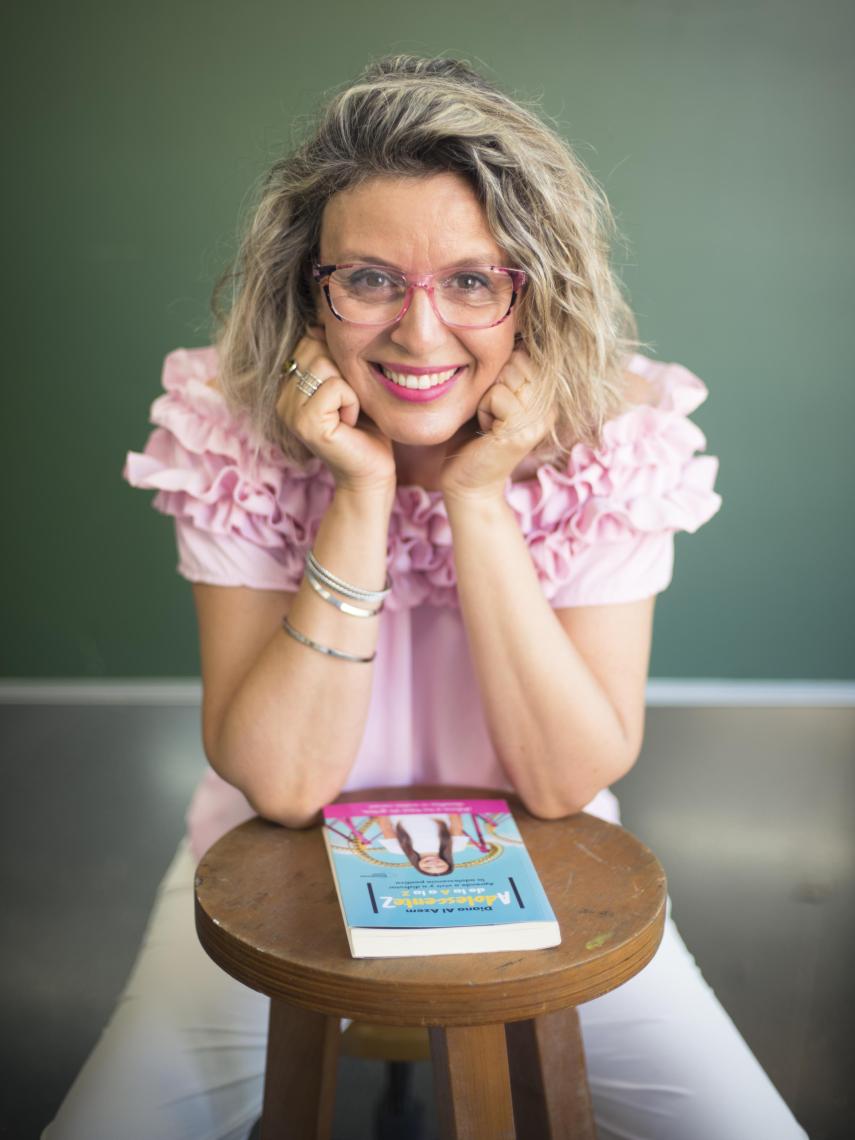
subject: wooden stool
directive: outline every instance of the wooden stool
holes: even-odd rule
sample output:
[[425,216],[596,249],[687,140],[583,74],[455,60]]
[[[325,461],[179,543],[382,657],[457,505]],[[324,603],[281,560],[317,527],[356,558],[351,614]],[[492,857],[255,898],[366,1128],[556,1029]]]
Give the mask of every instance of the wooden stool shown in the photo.
[[[626,830],[584,813],[559,821],[541,821],[529,815],[516,798],[501,790],[432,786],[406,789],[407,798],[507,798],[560,925],[562,945],[539,951],[386,959],[351,958],[320,827],[296,832],[255,818],[218,840],[199,863],[196,879],[196,926],[201,943],[212,959],[237,980],[271,997],[261,1140],[328,1140],[331,1130],[341,1017],[376,1025],[429,1027],[441,1135],[456,1140],[588,1140],[595,1135],[576,1006],[612,990],[633,976],[652,958],[662,936],[667,882],[657,858]],[[341,801],[400,799],[402,788],[345,793]]]

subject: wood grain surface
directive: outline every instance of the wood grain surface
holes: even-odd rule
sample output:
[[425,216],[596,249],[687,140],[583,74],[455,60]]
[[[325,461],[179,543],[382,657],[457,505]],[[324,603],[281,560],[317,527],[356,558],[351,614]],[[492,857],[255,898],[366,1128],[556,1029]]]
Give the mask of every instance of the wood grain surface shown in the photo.
[[435,1027],[429,1031],[440,1136],[446,1140],[516,1140],[516,1135],[504,1025],[480,1025],[445,1029]]
[[562,945],[544,950],[386,959],[351,958],[320,826],[292,831],[260,819],[249,820],[220,839],[201,860],[196,875],[196,926],[203,948],[225,971],[251,988],[306,1009],[374,1024],[436,1026],[488,1025],[531,1018],[590,1000],[627,981],[651,959],[661,939],[665,916],[666,878],[654,854],[626,830],[585,813],[552,822],[536,819],[509,793],[480,788],[423,786],[411,788],[368,789],[340,796],[342,802],[398,799],[507,798],[561,928]]
[[517,1140],[597,1140],[578,1014],[574,1006],[533,1019],[513,1022],[505,1026]]
[[280,1140],[284,1137],[318,1140],[331,1136],[335,1100],[336,1072],[341,1036],[340,1019],[333,1017],[325,1017],[295,1005],[273,999],[270,1007],[261,1135],[261,1140]]

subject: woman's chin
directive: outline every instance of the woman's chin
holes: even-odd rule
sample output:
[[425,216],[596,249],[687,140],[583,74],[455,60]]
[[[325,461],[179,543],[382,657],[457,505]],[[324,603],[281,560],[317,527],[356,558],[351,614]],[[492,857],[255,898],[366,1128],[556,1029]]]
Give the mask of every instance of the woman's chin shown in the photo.
[[407,447],[439,447],[458,437],[469,437],[477,428],[477,422],[474,416],[462,423],[459,419],[450,420],[447,416],[423,414],[418,417],[377,416],[375,422],[379,430],[395,444]]

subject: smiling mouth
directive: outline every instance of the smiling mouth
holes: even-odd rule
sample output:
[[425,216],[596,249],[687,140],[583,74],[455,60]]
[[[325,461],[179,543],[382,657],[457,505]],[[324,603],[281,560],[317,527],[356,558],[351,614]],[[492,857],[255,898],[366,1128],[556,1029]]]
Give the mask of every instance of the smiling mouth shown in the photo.
[[435,387],[446,382],[463,369],[465,365],[458,366],[434,372],[415,375],[410,373],[398,372],[376,362],[375,367],[389,380],[400,387],[423,390]]

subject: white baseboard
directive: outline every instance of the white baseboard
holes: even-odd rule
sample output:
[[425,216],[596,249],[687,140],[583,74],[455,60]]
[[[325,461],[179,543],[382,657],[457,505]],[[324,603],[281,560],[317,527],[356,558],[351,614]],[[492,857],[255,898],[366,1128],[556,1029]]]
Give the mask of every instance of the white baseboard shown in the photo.
[[649,707],[694,706],[699,707],[855,707],[855,682],[844,681],[782,680],[676,679],[656,678],[649,680],[647,688],[647,703]]
[[[647,707],[855,707],[855,681],[686,679],[652,678],[647,685]],[[123,679],[0,679],[0,704],[58,704],[199,706],[201,699],[201,682],[187,678],[161,679],[127,678]]]
[[0,680],[0,704],[46,704],[141,705],[198,706],[201,702],[201,681],[188,678],[154,679],[148,678],[127,678],[123,679],[84,679]]

